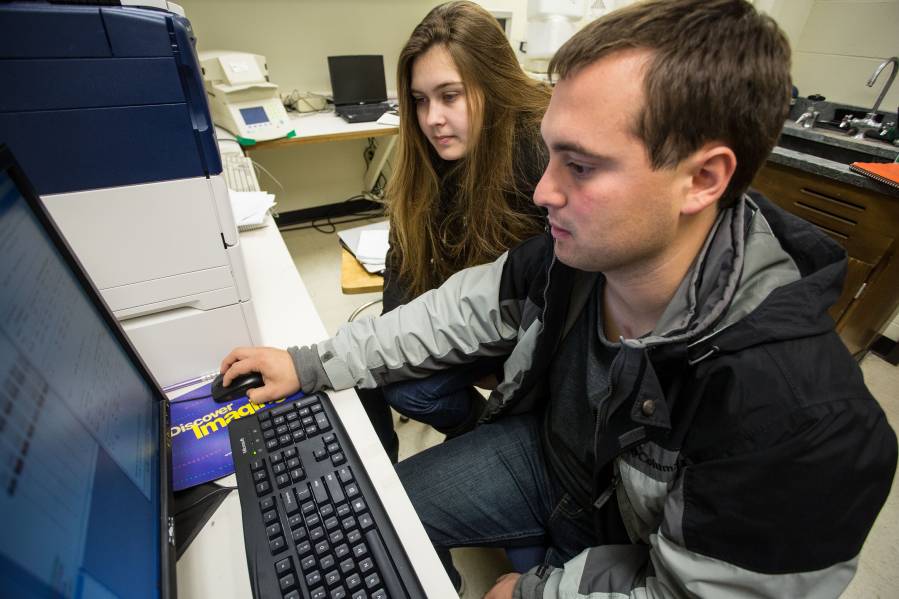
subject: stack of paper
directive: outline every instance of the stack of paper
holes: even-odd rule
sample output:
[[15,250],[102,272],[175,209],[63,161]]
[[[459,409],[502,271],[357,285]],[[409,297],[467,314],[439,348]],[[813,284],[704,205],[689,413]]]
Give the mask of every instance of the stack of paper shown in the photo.
[[384,229],[376,230],[365,230],[360,233],[359,242],[356,251],[354,255],[369,273],[382,272],[385,268],[385,260],[389,245],[388,242],[388,230]]
[[263,226],[267,213],[275,204],[275,195],[265,192],[242,192],[229,190],[230,199],[233,213],[238,229],[242,231]]

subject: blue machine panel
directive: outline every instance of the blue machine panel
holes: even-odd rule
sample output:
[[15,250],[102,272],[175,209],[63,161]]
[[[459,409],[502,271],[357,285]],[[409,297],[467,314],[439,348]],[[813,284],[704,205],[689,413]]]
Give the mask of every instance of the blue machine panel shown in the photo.
[[195,41],[189,21],[166,11],[125,7],[91,7],[12,2],[0,5],[0,81],[13,83],[0,94],[0,142],[8,142],[40,194],[59,193],[220,174],[221,164],[194,46]]

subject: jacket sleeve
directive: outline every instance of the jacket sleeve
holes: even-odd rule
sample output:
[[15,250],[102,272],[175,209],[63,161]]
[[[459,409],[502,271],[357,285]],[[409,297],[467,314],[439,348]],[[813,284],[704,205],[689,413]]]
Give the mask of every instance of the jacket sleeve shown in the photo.
[[432,290],[378,318],[372,317],[345,324],[334,337],[316,345],[318,354],[333,388],[341,389],[353,386],[368,388],[385,385],[395,381],[425,377],[435,371],[470,362],[480,357],[493,357],[508,353],[515,342],[518,329],[514,311],[503,309],[499,294],[507,253],[493,262],[458,272],[437,289]]
[[621,466],[618,499],[622,506],[622,489],[627,490],[629,509],[639,520],[650,520],[653,483],[666,488],[657,495],[663,517],[643,544],[611,545],[588,548],[559,568],[539,567],[520,577],[515,597],[548,599],[581,597],[654,598],[702,597],[732,599],[798,597],[839,598],[857,570],[859,552],[890,489],[897,460],[896,436],[873,398],[865,392],[852,398],[807,404],[802,408],[723,433],[734,438],[729,445],[696,452],[670,483],[652,481],[643,468]]

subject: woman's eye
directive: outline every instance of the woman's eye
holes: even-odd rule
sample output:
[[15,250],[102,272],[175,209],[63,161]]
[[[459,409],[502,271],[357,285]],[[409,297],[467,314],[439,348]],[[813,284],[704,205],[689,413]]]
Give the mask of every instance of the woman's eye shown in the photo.
[[426,98],[422,97],[413,97],[413,102],[418,105],[423,104],[426,100]]
[[451,103],[457,99],[459,95],[458,93],[450,93],[448,94],[444,94],[443,98],[445,103]]

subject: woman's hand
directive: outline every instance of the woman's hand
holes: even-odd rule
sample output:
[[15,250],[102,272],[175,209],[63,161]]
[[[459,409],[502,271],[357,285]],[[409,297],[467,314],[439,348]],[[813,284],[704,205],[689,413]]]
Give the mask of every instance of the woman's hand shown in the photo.
[[260,373],[264,382],[264,386],[247,391],[247,396],[252,403],[263,403],[283,398],[293,394],[300,390],[300,382],[295,370],[292,358],[286,350],[266,347],[239,347],[231,351],[223,360],[220,367],[220,371],[223,375],[223,386],[229,386],[235,377],[252,372]]

